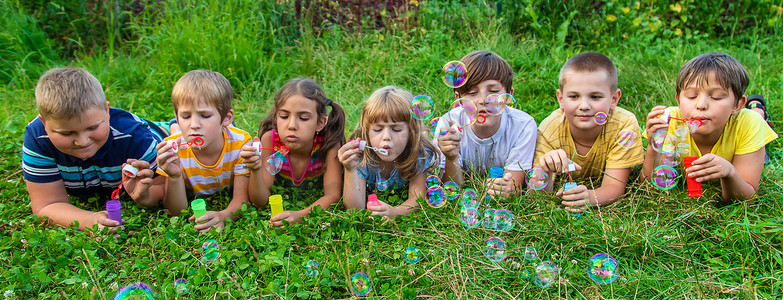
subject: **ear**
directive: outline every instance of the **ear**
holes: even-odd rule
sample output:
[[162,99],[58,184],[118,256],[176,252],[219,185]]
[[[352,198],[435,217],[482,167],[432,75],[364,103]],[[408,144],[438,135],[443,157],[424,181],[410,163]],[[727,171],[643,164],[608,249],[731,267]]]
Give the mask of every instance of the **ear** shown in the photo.
[[454,91],[454,94],[456,99],[460,99],[460,94],[456,91]]
[[556,97],[558,101],[559,105],[559,108],[563,109],[563,94],[561,89],[557,89],[556,92]]
[[227,127],[232,124],[234,111],[232,110],[234,109],[230,109],[227,113],[225,118],[224,119],[221,124],[223,127]]
[[111,117],[110,116],[110,104],[107,100],[106,103],[106,110],[107,116]]
[[508,93],[513,96],[514,92],[513,86]]
[[680,100],[679,102],[679,94],[675,94],[675,101],[679,107]]
[[747,98],[744,94],[735,104],[734,108],[732,109],[731,114],[734,115],[738,114],[742,108],[744,108],[747,102]]
[[618,104],[621,97],[622,93],[620,89],[619,90],[618,88],[612,96],[611,110],[613,110]]
[[328,115],[324,115],[326,116],[323,116],[318,119],[317,128],[316,130],[319,131],[323,130],[323,129],[326,125],[328,121]]

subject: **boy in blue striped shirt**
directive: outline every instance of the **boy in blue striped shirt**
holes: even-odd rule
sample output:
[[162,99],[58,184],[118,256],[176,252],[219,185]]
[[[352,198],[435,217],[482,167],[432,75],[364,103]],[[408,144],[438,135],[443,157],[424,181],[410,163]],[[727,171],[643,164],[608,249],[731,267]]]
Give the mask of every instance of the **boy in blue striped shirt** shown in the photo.
[[35,90],[36,106],[40,114],[26,126],[23,147],[23,172],[34,214],[47,217],[58,225],[67,226],[77,220],[80,230],[91,228],[116,227],[121,224],[117,221],[109,219],[106,211],[93,212],[82,209],[70,204],[69,195],[78,196],[99,195],[106,198],[122,183],[122,169],[127,162],[139,170],[135,178],[126,178],[123,184],[124,189],[136,203],[148,207],[157,206],[163,195],[163,178],[154,176],[156,152],[155,146],[166,132],[152,130],[146,121],[124,110],[109,107],[100,84],[92,74],[80,68],[66,67],[50,70],[41,76]]

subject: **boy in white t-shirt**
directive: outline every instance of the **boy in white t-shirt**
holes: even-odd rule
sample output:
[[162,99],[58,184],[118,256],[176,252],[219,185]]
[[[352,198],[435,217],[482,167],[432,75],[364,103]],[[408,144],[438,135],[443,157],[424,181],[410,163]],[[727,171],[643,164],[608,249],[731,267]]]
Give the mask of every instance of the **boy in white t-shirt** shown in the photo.
[[537,127],[534,119],[528,114],[520,110],[507,106],[498,115],[498,106],[503,107],[508,101],[495,101],[505,94],[509,95],[513,94],[512,82],[513,78],[513,71],[507,62],[495,53],[484,51],[474,51],[461,59],[467,68],[467,82],[454,90],[455,96],[461,103],[460,107],[454,108],[440,118],[437,127],[443,134],[436,133],[436,143],[442,153],[441,157],[442,181],[450,180],[461,184],[463,180],[463,170],[470,172],[486,172],[492,167],[504,168],[505,174],[500,178],[488,178],[486,186],[489,194],[505,197],[512,192],[523,188],[525,171],[531,168],[536,145]]

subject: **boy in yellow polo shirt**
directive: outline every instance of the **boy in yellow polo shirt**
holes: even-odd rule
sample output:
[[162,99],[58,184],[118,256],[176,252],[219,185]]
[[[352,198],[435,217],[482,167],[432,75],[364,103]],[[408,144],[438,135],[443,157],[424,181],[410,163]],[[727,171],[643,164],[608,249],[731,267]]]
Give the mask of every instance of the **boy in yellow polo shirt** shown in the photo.
[[[757,191],[764,164],[765,145],[777,138],[777,134],[766,124],[763,117],[744,107],[747,100],[744,94],[749,82],[749,76],[743,65],[728,54],[716,52],[699,55],[692,59],[681,68],[676,81],[676,91],[677,107],[655,106],[648,115],[645,134],[650,137],[660,130],[673,132],[683,123],[671,122],[658,117],[668,110],[670,119],[696,120],[700,125],[684,139],[688,146],[687,156],[697,156],[691,167],[685,169],[685,174],[699,183],[719,178],[721,185],[723,198],[727,200],[742,200],[750,198]],[[643,176],[651,176],[654,167],[656,154],[654,142],[650,141],[644,163]]]
[[[559,77],[559,88],[556,93],[560,108],[556,110],[540,124],[534,163],[548,175],[546,189],[552,190],[557,175],[565,176],[582,184],[565,185],[557,191],[556,195],[561,197],[566,210],[573,213],[579,213],[588,206],[612,204],[624,194],[631,167],[641,164],[644,157],[639,126],[634,114],[617,106],[622,93],[618,87],[617,70],[611,59],[602,54],[594,52],[585,52],[576,55],[568,60],[561,69]],[[602,181],[600,187],[589,190],[583,181],[591,180],[593,184],[598,184],[598,179]]]
[[174,215],[179,215],[180,211],[188,207],[187,195],[207,196],[228,188],[232,188],[233,195],[228,207],[219,211],[208,211],[196,220],[194,228],[202,232],[208,231],[213,227],[223,227],[227,218],[238,219],[232,214],[248,201],[249,171],[240,157],[241,147],[251,144],[252,138],[248,133],[230,125],[233,119],[233,111],[232,107],[233,91],[228,80],[219,73],[207,70],[193,70],[181,77],[174,86],[172,93],[172,102],[181,132],[167,138],[157,145],[158,173],[166,177],[165,194],[163,204]]

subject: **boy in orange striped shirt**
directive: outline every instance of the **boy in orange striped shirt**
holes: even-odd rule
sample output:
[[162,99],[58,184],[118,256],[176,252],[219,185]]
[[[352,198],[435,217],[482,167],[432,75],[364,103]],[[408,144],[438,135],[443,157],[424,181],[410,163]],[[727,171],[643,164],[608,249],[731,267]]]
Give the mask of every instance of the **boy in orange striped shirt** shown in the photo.
[[231,187],[233,194],[228,207],[220,211],[208,211],[198,219],[190,218],[197,223],[194,228],[201,232],[209,231],[212,227],[224,227],[226,218],[238,219],[232,214],[248,201],[248,171],[239,155],[243,146],[251,144],[252,137],[244,131],[231,126],[233,115],[232,103],[233,91],[228,81],[219,73],[203,69],[190,71],[178,80],[172,91],[172,102],[181,132],[167,138],[156,146],[157,151],[158,173],[166,177],[165,194],[163,205],[175,216],[188,207],[188,195],[207,196]]

